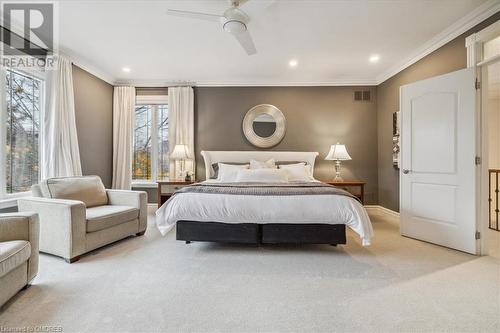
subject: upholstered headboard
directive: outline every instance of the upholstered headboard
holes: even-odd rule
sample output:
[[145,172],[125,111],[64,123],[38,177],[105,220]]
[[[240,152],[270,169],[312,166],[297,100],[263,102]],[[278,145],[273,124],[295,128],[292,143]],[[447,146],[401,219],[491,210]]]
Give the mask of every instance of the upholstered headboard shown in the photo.
[[205,165],[206,179],[209,179],[214,173],[212,166],[212,164],[220,162],[232,162],[236,163],[241,162],[248,162],[251,160],[265,161],[272,158],[276,161],[284,162],[291,161],[301,161],[306,162],[311,165],[312,169],[314,170],[315,159],[318,155],[318,152],[296,152],[274,151],[201,151],[201,155],[203,156]]

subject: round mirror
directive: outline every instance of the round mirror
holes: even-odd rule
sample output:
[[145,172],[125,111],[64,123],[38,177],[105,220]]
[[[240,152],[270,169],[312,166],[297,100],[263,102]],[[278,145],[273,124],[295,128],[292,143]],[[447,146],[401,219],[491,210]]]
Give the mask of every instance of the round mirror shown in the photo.
[[284,138],[286,124],[284,115],[279,109],[272,105],[266,104],[262,104],[254,107],[247,112],[243,121],[243,131],[248,141],[254,145],[261,148],[269,148],[279,143]]
[[274,133],[276,129],[276,122],[273,117],[268,114],[262,114],[257,117],[254,120],[252,124],[253,129],[254,133],[260,137],[265,138],[271,137]]

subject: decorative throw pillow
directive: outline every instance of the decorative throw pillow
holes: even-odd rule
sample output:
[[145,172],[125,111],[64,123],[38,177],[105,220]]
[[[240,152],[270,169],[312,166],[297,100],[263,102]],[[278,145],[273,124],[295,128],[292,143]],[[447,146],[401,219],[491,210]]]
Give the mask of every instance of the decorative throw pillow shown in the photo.
[[267,161],[263,162],[264,161],[250,160],[250,169],[266,169],[264,168],[272,169],[276,169],[276,167],[275,160],[272,158]]
[[279,168],[286,171],[288,176],[288,180],[291,181],[313,181],[314,179],[312,176],[312,169],[310,165],[306,165],[305,163],[298,163],[296,164],[280,165]]
[[242,170],[247,169],[249,168],[249,164],[239,165],[232,165],[228,164],[218,163],[218,175],[217,180],[223,182],[235,182],[238,174],[238,171]]
[[209,178],[213,179],[217,179],[218,177],[219,167],[219,163],[230,165],[248,165],[248,162],[239,163],[237,162],[221,162],[217,163],[214,163],[212,164],[212,168],[214,172],[214,175],[211,177]]
[[252,182],[275,183],[283,183],[288,182],[288,178],[287,171],[285,170],[266,168],[261,168],[259,169],[253,169],[239,170],[237,174],[236,182]]

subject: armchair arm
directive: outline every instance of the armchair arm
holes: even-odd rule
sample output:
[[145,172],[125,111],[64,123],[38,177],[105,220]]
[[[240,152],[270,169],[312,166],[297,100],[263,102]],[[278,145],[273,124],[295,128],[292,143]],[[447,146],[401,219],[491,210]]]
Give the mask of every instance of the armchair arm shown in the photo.
[[0,214],[0,241],[25,240],[30,243],[31,253],[28,263],[28,281],[32,280],[36,275],[38,271],[39,247],[39,219],[37,213],[28,212],[23,213],[18,213]]
[[147,193],[143,191],[116,190],[107,189],[108,201],[109,205],[116,205],[131,206],[139,209],[139,226],[138,233],[145,231],[147,227]]
[[19,211],[29,211],[38,213],[40,221],[40,251],[49,253],[70,259],[81,254],[85,253],[86,219],[86,208],[84,203],[80,201],[33,197],[31,198],[23,198],[18,200],[18,207]]

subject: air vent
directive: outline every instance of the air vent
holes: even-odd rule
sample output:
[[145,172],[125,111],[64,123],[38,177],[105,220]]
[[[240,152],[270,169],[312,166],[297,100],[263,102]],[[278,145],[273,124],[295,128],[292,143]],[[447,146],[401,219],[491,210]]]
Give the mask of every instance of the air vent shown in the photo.
[[362,101],[362,91],[355,91],[354,94],[354,100],[357,101]]
[[371,91],[369,90],[360,91],[362,90],[358,91],[354,91],[354,101],[360,101],[369,102],[371,99]]

